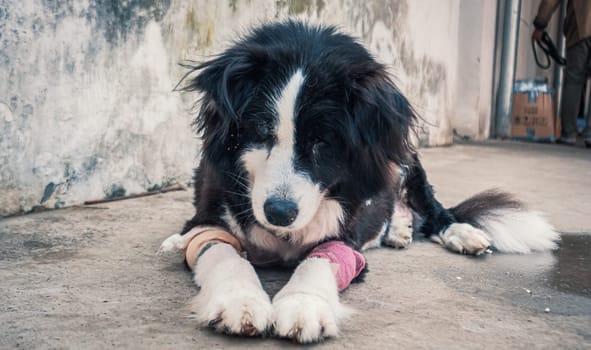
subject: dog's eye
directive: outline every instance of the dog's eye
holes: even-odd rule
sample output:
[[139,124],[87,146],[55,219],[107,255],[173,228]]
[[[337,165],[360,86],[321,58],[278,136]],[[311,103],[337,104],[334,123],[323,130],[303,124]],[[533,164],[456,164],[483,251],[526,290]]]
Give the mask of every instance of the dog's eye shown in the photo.
[[326,140],[322,139],[316,139],[312,147],[312,154],[315,158],[321,155],[322,154],[324,154],[331,149],[330,143]]
[[262,136],[264,135],[268,135],[270,132],[270,128],[267,124],[263,123],[259,123],[261,124],[257,124],[256,129],[257,133]]
[[326,139],[317,139],[314,144],[319,147],[330,147],[330,141]]
[[272,137],[272,133],[273,129],[272,128],[269,124],[264,123],[260,123],[255,126],[256,133],[258,137],[261,141],[265,141]]

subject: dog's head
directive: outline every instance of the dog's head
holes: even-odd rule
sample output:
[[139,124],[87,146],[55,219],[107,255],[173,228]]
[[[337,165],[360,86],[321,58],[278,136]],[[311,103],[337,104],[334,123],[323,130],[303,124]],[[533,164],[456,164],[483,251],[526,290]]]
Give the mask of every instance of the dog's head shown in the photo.
[[203,156],[220,168],[220,175],[238,183],[238,192],[245,191],[250,201],[253,216],[259,224],[279,235],[290,234],[307,226],[323,212],[338,217],[389,186],[393,186],[393,165],[405,164],[414,153],[408,139],[414,116],[408,103],[389,78],[384,66],[376,62],[363,46],[347,35],[341,34],[331,27],[315,27],[292,21],[260,27],[215,58],[193,68],[199,74],[188,81],[184,89],[203,93],[196,123],[203,137]]

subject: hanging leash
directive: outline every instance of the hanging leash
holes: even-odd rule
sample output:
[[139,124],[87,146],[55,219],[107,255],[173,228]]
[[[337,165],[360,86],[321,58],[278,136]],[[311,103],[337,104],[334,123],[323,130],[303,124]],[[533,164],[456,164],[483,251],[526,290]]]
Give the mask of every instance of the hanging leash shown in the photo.
[[[531,39],[534,56],[536,63],[540,68],[544,69],[548,69],[551,64],[551,58],[559,65],[566,65],[566,59],[560,56],[558,50],[550,37],[547,32],[543,32],[542,38],[540,42],[536,41],[533,37]],[[541,63],[538,57],[538,53],[536,47],[536,42],[543,52],[546,58],[546,64],[544,65]]]

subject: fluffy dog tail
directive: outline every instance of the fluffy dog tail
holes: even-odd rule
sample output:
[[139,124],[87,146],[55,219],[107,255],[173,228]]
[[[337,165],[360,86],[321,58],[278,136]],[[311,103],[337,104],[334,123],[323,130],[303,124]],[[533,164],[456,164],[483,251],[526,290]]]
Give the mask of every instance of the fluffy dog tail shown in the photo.
[[529,253],[535,251],[551,250],[556,248],[559,235],[548,221],[540,213],[526,209],[524,204],[517,200],[512,195],[496,190],[489,190],[478,194],[449,209],[458,222],[469,224],[482,230],[490,236],[492,246],[501,252],[514,253]]

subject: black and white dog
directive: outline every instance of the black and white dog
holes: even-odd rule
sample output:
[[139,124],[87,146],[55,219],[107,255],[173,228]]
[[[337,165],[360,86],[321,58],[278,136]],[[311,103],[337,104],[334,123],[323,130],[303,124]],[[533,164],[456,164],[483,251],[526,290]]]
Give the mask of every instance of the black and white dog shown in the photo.
[[[190,67],[196,75],[185,79],[184,90],[202,92],[196,124],[203,141],[201,161],[195,173],[195,216],[187,222],[182,232],[167,239],[161,247],[166,250],[180,245],[185,234],[196,227],[221,227],[238,239],[246,254],[246,258],[228,244],[215,244],[202,251],[194,267],[196,284],[202,288],[191,305],[199,321],[222,332],[241,335],[257,335],[271,329],[277,336],[291,338],[299,342],[314,342],[338,333],[337,325],[348,309],[341,304],[330,263],[322,259],[303,259],[311,249],[325,241],[340,240],[358,251],[382,245],[403,248],[411,244],[413,231],[429,237],[454,252],[478,255],[490,247],[499,251],[523,253],[554,248],[558,235],[546,221],[506,194],[492,191],[479,194],[450,209],[446,209],[436,200],[417,155],[408,138],[417,120],[407,100],[392,83],[384,67],[357,41],[331,27],[311,26],[295,20],[261,26],[212,60]],[[265,266],[275,264],[298,266],[289,281],[271,300],[263,289],[252,265]]]

